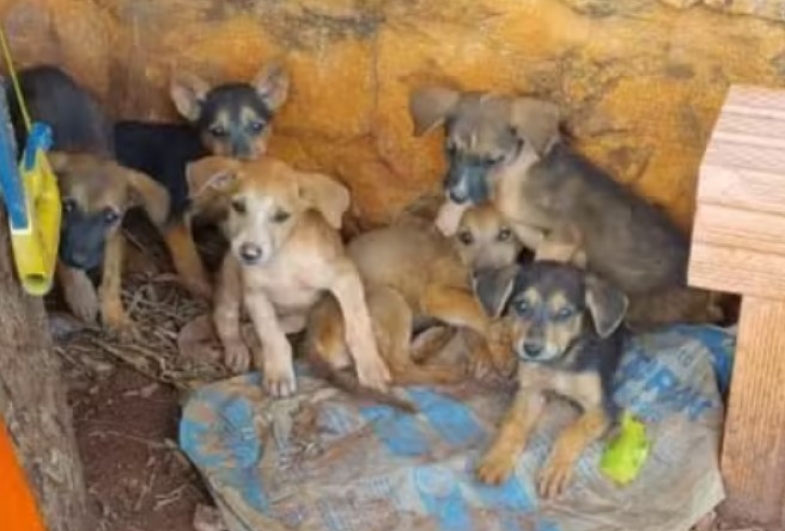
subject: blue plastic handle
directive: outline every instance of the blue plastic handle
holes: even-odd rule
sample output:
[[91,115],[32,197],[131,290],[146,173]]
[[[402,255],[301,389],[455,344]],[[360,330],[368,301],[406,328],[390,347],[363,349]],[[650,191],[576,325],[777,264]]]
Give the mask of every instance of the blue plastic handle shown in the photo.
[[53,140],[51,127],[45,123],[39,122],[34,122],[29,133],[25,150],[24,159],[24,167],[26,171],[30,171],[34,167],[36,160],[36,153],[40,150],[47,151],[51,148]]
[[17,162],[16,144],[8,109],[8,105],[4,90],[0,92],[0,189],[8,213],[10,225],[13,230],[24,230],[30,228],[30,221],[22,183]]

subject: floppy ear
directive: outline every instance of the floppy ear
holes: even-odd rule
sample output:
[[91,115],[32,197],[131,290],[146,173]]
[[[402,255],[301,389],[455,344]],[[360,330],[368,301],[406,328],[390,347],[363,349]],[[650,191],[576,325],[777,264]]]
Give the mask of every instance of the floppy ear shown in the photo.
[[558,105],[546,101],[532,98],[516,98],[511,101],[510,118],[510,125],[515,129],[516,133],[526,141],[530,142],[536,152],[541,155],[545,153],[551,142],[559,136],[560,112]]
[[170,208],[170,197],[166,188],[144,173],[112,163],[112,171],[121,176],[127,182],[129,189],[128,206],[141,206],[154,224],[160,227],[167,221]]
[[596,331],[601,338],[607,338],[620,326],[626,314],[629,304],[628,296],[613,284],[593,274],[587,274],[585,282],[586,296],[586,304],[592,316]]
[[186,177],[190,198],[195,198],[208,190],[227,191],[234,185],[239,177],[240,162],[234,158],[219,156],[208,156],[186,164]]
[[409,111],[413,121],[415,136],[421,136],[442,125],[454,110],[460,99],[460,93],[454,90],[440,87],[424,87],[414,91],[409,97]]
[[521,269],[516,263],[502,268],[489,269],[478,272],[473,279],[473,287],[476,296],[488,315],[494,318],[499,318],[503,314],[509,300],[512,295],[516,277]]
[[170,96],[179,113],[190,122],[194,122],[198,120],[201,114],[201,107],[204,102],[207,95],[211,88],[209,84],[199,77],[187,72],[175,73],[170,84]]
[[265,103],[269,110],[274,112],[280,108],[287,100],[289,88],[289,77],[282,64],[276,61],[274,61],[262,68],[256,75],[251,84]]
[[336,229],[341,229],[343,215],[349,208],[351,199],[349,191],[345,185],[326,175],[318,173],[297,173],[297,179],[300,195],[305,201],[320,211],[330,225]]
[[68,167],[70,163],[70,155],[66,152],[56,151],[52,151],[46,154],[46,158],[53,172],[58,173],[65,171]]

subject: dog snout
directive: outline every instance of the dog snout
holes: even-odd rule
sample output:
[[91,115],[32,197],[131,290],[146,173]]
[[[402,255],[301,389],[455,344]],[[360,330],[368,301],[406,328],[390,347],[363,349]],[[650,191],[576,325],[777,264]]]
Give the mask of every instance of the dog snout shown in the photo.
[[448,191],[448,198],[453,202],[457,204],[463,204],[469,199],[467,191],[463,188],[450,188]]
[[525,341],[523,345],[523,350],[525,355],[529,358],[537,358],[544,352],[544,347],[542,343],[538,341]]
[[243,261],[250,264],[255,263],[261,260],[263,256],[263,252],[262,248],[258,245],[251,243],[246,242],[242,244],[239,248],[239,255]]

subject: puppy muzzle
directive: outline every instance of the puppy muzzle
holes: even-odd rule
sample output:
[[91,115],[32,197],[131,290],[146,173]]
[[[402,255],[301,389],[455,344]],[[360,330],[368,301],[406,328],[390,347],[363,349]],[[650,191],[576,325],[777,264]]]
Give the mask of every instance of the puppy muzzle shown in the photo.
[[487,181],[487,168],[481,165],[465,163],[451,163],[448,173],[445,180],[445,189],[450,200],[455,203],[460,204],[468,203],[473,204],[478,204],[487,201],[489,197],[489,189]]

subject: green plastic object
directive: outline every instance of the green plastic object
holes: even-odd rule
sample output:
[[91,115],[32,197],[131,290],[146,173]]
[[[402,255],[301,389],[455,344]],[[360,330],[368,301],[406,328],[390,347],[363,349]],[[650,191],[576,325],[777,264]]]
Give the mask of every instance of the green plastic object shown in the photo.
[[600,469],[604,475],[619,485],[626,485],[633,481],[639,474],[648,457],[650,446],[650,441],[647,436],[645,424],[626,411],[622,415],[619,433],[607,445],[601,458]]

